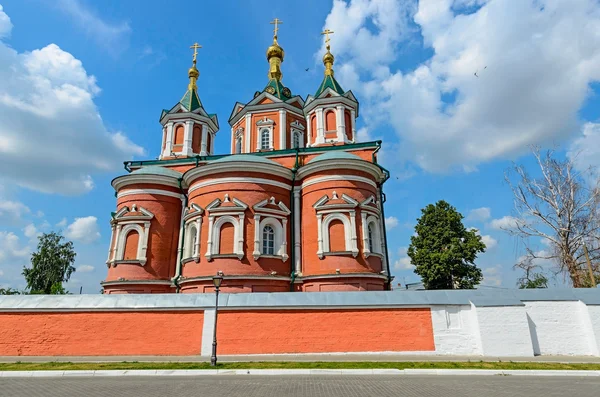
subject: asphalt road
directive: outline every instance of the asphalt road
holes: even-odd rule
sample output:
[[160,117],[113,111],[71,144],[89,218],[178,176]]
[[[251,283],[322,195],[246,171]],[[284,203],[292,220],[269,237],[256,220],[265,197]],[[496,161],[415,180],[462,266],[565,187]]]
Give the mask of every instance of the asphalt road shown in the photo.
[[220,375],[215,376],[161,377],[74,377],[52,378],[0,378],[0,396],[57,397],[83,396],[87,397],[106,396],[139,397],[170,396],[184,397],[193,396],[231,396],[279,396],[283,397],[310,396],[339,397],[370,396],[430,396],[459,397],[536,396],[541,395],[545,397],[560,396],[596,397],[600,395],[600,377],[540,377],[518,376],[400,376],[375,375],[369,376],[336,375],[310,376],[248,376]]

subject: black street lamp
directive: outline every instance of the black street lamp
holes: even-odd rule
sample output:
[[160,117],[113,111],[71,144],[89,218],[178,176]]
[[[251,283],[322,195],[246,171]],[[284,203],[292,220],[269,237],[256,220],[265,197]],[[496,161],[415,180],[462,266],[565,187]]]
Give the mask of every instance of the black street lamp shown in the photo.
[[218,272],[216,276],[213,276],[213,282],[215,289],[216,296],[215,303],[215,315],[213,333],[213,339],[211,361],[211,366],[216,366],[217,362],[217,358],[216,354],[217,350],[217,338],[216,334],[217,330],[218,306],[218,300],[220,287],[223,280],[222,272]]

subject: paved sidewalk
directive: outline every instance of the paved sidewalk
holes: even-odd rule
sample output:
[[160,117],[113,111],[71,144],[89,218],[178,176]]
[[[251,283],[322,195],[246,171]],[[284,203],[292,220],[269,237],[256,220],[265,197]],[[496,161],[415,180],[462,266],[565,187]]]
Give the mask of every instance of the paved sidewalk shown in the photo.
[[132,397],[140,396],[149,397],[175,396],[182,397],[200,396],[204,397],[217,396],[245,397],[252,396],[301,397],[311,396],[334,397],[419,397],[432,396],[455,397],[512,397],[527,396],[562,397],[566,396],[589,397],[596,397],[600,388],[600,377],[588,377],[584,378],[572,377],[522,377],[506,376],[474,377],[435,376],[431,377],[415,376],[327,376],[234,376],[224,377],[217,376],[195,377],[133,377],[113,378],[109,377],[37,378],[0,378],[0,396],[21,397],[92,397],[109,396]]
[[[600,357],[584,356],[547,356],[525,357],[494,357],[435,355],[413,354],[409,355],[401,354],[320,354],[318,355],[256,355],[234,356],[218,356],[219,362],[254,362],[263,361],[322,362],[354,362],[359,361],[382,362],[428,362],[455,361],[459,362],[474,361],[496,362],[500,361],[527,362],[585,363],[600,363]],[[211,357],[203,356],[0,356],[0,362],[6,363],[19,361],[24,362],[117,362],[130,361],[145,362],[209,362]]]

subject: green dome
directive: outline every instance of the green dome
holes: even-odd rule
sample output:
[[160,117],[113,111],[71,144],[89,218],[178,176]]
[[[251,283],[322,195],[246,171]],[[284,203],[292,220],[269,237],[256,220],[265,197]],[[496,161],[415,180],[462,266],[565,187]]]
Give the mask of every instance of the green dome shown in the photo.
[[312,163],[320,161],[329,160],[355,160],[366,161],[358,156],[344,151],[331,151],[320,155],[309,161],[309,163]]
[[249,162],[266,164],[273,165],[281,166],[282,165],[272,160],[266,158],[262,156],[251,155],[245,154],[236,154],[234,155],[227,156],[216,160],[210,161],[209,164],[227,163],[234,162]]
[[181,173],[162,166],[148,166],[135,170],[130,174],[143,175],[155,175],[171,177],[176,178],[181,178],[182,174]]

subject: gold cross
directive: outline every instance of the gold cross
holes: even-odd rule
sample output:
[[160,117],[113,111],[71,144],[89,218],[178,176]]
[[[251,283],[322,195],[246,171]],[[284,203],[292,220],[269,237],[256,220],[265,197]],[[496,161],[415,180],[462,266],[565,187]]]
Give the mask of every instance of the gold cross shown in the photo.
[[197,43],[194,43],[190,48],[194,50],[193,56],[193,60],[194,64],[196,62],[197,54],[198,52],[196,51],[200,48],[202,48],[202,46]]
[[274,20],[269,23],[275,25],[274,30],[274,37],[277,37],[277,33],[279,28],[278,29],[278,24],[282,24],[283,22],[277,18],[274,19]]
[[321,34],[326,36],[326,38],[325,42],[328,49],[329,49],[329,45],[330,39],[329,35],[335,33],[327,28]]

